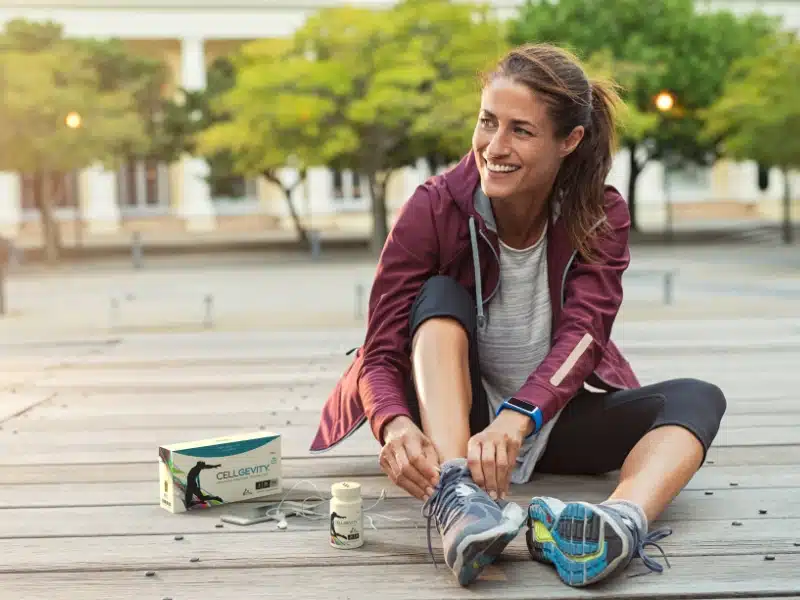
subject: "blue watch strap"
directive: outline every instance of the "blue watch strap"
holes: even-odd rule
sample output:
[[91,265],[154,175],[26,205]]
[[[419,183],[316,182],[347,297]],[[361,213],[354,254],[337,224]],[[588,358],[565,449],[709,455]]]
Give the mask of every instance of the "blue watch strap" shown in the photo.
[[[533,431],[525,439],[529,438],[535,435],[542,429],[543,423],[543,415],[541,409],[527,402],[524,403],[534,408],[528,409],[520,405],[509,402],[517,399],[511,398],[505,398],[497,410],[496,417],[503,409],[509,409],[527,416],[533,420],[534,424]],[[518,400],[517,400],[517,402],[523,402]]]

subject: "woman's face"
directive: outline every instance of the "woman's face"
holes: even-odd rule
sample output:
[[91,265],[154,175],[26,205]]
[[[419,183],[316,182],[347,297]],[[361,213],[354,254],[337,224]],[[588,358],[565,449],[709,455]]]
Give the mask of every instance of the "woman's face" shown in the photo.
[[497,78],[482,91],[480,115],[473,135],[473,149],[480,172],[483,191],[489,198],[520,200],[549,193],[562,161],[579,143],[583,135],[583,127],[578,127],[565,139],[557,138],[543,98],[537,95],[526,86],[507,78]]

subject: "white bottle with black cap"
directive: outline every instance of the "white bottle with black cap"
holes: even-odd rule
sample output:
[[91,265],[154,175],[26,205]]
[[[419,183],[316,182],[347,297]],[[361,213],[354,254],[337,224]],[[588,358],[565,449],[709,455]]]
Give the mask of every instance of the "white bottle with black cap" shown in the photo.
[[360,484],[355,482],[340,482],[331,485],[330,516],[330,542],[333,547],[343,549],[354,549],[363,545],[363,518],[361,488]]

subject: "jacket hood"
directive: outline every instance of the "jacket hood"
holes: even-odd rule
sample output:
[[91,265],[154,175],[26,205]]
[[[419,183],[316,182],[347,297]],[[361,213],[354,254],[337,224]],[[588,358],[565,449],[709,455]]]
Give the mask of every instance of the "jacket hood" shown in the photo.
[[474,199],[474,194],[480,183],[480,175],[473,152],[471,150],[453,167],[441,175],[444,186],[460,209],[469,216],[474,216],[475,212]]
[[467,217],[479,217],[489,230],[495,232],[497,231],[495,220],[490,200],[482,190],[479,170],[473,151],[470,151],[453,167],[441,175],[444,185],[455,204]]

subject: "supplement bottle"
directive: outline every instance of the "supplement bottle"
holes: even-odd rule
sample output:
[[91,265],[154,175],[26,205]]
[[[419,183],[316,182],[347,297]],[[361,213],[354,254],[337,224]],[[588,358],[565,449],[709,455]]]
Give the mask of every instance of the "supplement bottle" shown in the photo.
[[343,549],[354,549],[363,545],[363,521],[361,487],[359,483],[351,482],[340,482],[331,485],[330,516],[330,542],[333,547]]

